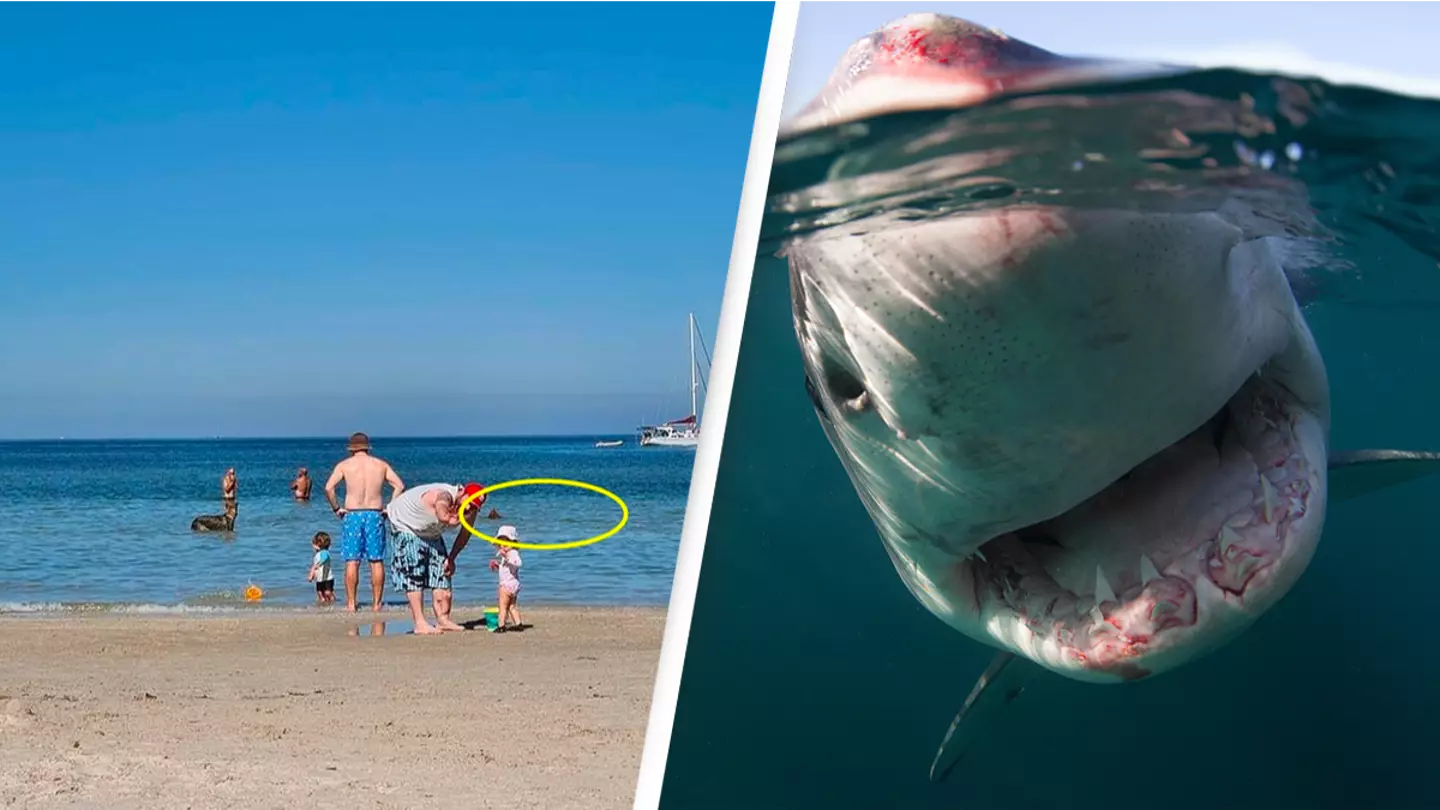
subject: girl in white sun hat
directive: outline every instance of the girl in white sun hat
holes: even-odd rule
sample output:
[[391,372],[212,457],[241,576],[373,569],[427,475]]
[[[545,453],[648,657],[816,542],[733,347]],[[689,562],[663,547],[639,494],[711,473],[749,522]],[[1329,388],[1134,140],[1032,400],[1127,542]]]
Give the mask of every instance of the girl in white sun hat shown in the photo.
[[[518,573],[522,563],[518,549],[511,547],[497,544],[494,558],[490,564],[490,568],[498,573],[499,580],[497,596],[498,610],[496,632],[505,632],[509,629],[523,629],[522,619],[518,607],[518,595],[520,588]],[[504,525],[497,532],[495,538],[511,542],[519,542],[518,534],[514,526]],[[507,624],[507,616],[515,621],[513,625]]]

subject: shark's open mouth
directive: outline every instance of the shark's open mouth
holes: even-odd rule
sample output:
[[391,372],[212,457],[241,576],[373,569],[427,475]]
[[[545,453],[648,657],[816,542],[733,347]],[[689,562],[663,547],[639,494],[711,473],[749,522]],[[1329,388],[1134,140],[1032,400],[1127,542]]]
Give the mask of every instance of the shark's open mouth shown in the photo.
[[992,634],[1058,667],[1132,679],[1149,675],[1146,659],[1182,641],[1203,644],[1208,610],[1268,597],[1269,586],[1293,558],[1309,556],[1294,553],[1318,483],[1315,469],[1324,459],[1307,458],[1306,421],[1314,418],[1279,384],[1253,375],[1220,411],[1201,428],[1171,444],[1080,505],[1057,517],[992,539],[956,573],[973,579],[975,611]]

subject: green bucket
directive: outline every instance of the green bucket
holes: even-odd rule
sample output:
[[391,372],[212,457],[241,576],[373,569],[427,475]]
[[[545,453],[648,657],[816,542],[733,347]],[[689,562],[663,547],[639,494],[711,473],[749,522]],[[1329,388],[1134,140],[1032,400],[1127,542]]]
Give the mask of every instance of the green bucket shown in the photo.
[[497,630],[498,624],[498,608],[484,608],[484,620],[486,629],[492,631]]

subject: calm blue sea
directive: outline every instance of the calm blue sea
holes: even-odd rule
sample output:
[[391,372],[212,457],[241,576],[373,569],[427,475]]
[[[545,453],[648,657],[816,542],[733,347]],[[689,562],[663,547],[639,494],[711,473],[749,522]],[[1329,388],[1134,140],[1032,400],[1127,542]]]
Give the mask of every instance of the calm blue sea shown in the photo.
[[[339,557],[339,523],[327,506],[321,489],[334,463],[344,457],[343,438],[188,441],[82,441],[0,442],[0,611],[51,609],[61,606],[104,606],[131,610],[227,608],[244,605],[242,593],[251,582],[266,591],[260,606],[312,605],[315,591],[305,578],[310,562],[310,539],[317,530],[330,531]],[[629,523],[618,535],[592,546],[564,551],[524,551],[524,597],[530,604],[664,605],[668,597],[694,457],[693,451],[637,447],[633,437],[375,439],[375,452],[390,461],[408,485],[440,481],[497,483],[521,478],[558,478],[587,481],[618,494],[630,507]],[[620,508],[604,496],[577,489],[547,486],[514,488],[495,493],[489,501],[530,542],[561,542],[599,535],[620,521]],[[476,539],[461,556],[454,587],[460,604],[493,603],[495,579],[485,566],[492,546]],[[194,516],[221,512],[219,478],[232,466],[239,478],[239,514],[233,535],[193,534],[188,527]],[[288,483],[301,465],[316,479],[312,502],[299,504],[290,497]],[[625,438],[626,446],[600,450],[592,445],[601,438]],[[363,574],[360,599],[369,602],[367,574]],[[482,521],[479,530],[493,532],[499,524]],[[343,602],[341,572],[337,570],[337,597]],[[387,601],[403,601],[387,587]]]
[[[1440,807],[1434,761],[1440,750],[1440,641],[1431,620],[1440,614],[1440,480],[1423,480],[1332,506],[1316,557],[1298,586],[1233,645],[1153,680],[1107,687],[1042,676],[1011,706],[942,785],[928,781],[928,767],[944,732],[995,651],[949,629],[920,606],[901,583],[808,401],[791,313],[788,270],[774,243],[762,244],[750,296],[662,794],[664,810],[835,808],[915,810],[1323,809]],[[1086,88],[1087,102],[1050,117],[1037,101],[1024,110],[998,103],[953,117],[899,117],[832,134],[849,159],[842,165],[823,144],[774,169],[769,234],[824,226],[864,229],[866,217],[900,205],[913,218],[1033,200],[1142,209],[1175,204],[1205,205],[1251,190],[1263,203],[1267,188],[1298,192],[1262,215],[1302,233],[1312,213],[1332,238],[1322,246],[1336,269],[1308,276],[1306,314],[1327,363],[1333,398],[1333,449],[1440,447],[1440,103],[1309,82],[1282,84],[1262,76],[1216,70],[1137,87]],[[1135,94],[1171,90],[1252,105],[1248,123],[1191,104],[1179,120]],[[1127,137],[1185,131],[1195,152],[1127,152]],[[849,201],[810,188],[839,176],[872,197]],[[991,148],[990,157],[945,174],[945,147],[957,154]],[[785,214],[817,200],[830,204],[801,221]],[[891,189],[916,178],[938,180],[931,189]]]

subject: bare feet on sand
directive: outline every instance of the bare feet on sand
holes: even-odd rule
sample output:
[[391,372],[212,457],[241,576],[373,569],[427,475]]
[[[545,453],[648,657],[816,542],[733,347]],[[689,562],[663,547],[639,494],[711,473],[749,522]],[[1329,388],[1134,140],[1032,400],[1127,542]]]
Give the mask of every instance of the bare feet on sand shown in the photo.
[[418,635],[432,635],[443,634],[444,631],[427,623],[417,623],[414,629],[414,633]]
[[450,619],[448,617],[437,621],[436,626],[445,631],[465,631],[466,628]]

